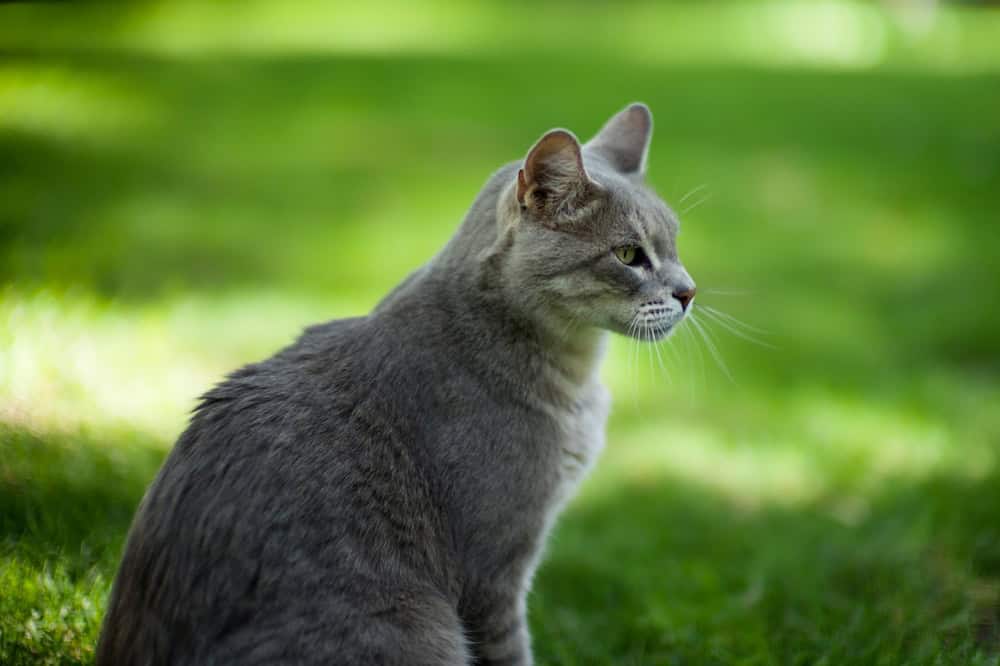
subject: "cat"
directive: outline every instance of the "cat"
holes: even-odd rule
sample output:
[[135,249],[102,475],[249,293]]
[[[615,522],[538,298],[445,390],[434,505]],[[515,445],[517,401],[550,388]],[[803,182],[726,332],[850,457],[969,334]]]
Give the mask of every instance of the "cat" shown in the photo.
[[686,317],[695,294],[695,285],[677,257],[677,216],[644,182],[653,119],[646,105],[635,103],[618,113],[584,146],[566,129],[545,133],[522,159],[493,173],[445,249],[392,290],[368,315],[309,327],[295,343],[263,362],[245,366],[206,394],[138,508],[111,595],[97,651],[98,665],[373,664],[408,666],[532,664],[525,599],[554,519],[602,450],[610,398],[597,376],[610,331],[646,340],[663,338]]

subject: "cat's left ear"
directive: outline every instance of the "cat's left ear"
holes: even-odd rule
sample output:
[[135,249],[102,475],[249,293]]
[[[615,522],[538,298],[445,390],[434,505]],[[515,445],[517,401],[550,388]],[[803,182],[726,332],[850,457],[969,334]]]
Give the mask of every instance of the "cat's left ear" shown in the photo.
[[604,157],[618,171],[627,174],[644,175],[653,126],[652,115],[648,107],[641,103],[633,103],[612,117],[596,135],[584,147]]
[[552,222],[563,221],[583,202],[594,186],[584,167],[580,143],[570,131],[556,128],[544,135],[533,147],[525,158],[522,168],[518,171],[515,189],[517,200],[524,209],[532,210],[538,217]]

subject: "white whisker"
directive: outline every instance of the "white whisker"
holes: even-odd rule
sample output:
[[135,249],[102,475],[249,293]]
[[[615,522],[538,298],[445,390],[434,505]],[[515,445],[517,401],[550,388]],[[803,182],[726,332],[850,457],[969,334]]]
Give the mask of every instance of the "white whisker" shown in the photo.
[[754,292],[750,290],[738,289],[723,289],[707,288],[705,289],[699,289],[699,294],[706,294],[726,296],[741,296],[750,295]]
[[676,352],[676,345],[671,343],[671,339],[681,334],[678,331],[676,334],[672,334],[670,338],[666,338],[663,342],[662,348],[668,356],[668,360],[675,366],[679,365],[679,361]]
[[627,329],[627,335],[629,342],[627,368],[627,380],[630,384],[634,408],[638,411],[638,404],[637,379],[633,357],[634,357],[637,347],[637,343],[634,336],[636,332],[636,328],[638,321],[638,314],[632,318]]
[[[693,349],[694,353],[688,352],[689,360],[688,364],[690,377],[689,386],[689,402],[693,406],[695,402],[696,389],[703,392],[707,386],[704,357],[701,350],[699,343],[694,331],[693,327],[687,327],[687,335],[685,343],[689,350]],[[698,360],[697,374],[695,366],[695,358],[699,359]]]
[[684,215],[711,199],[711,194],[707,194],[700,198],[694,203],[690,205],[681,211],[680,215]]
[[634,363],[633,367],[634,371],[633,392],[636,410],[640,411],[640,401],[638,397],[640,389],[640,385],[642,377],[641,368],[641,351],[642,341],[640,316],[637,312],[635,320],[635,328],[632,333],[635,337],[634,350]]
[[702,322],[707,325],[710,322],[720,326],[733,335],[753,344],[770,349],[777,349],[776,346],[758,339],[735,327],[723,319],[719,318],[717,314],[707,310],[703,310],[704,314],[708,317],[708,321]]
[[708,186],[706,182],[694,188],[684,195],[677,203],[677,205],[683,204],[688,198],[697,193],[703,190]]
[[698,306],[708,313],[712,313],[721,318],[726,320],[735,326],[746,331],[763,335],[771,335],[768,331],[749,324],[731,315],[716,308],[704,305]]
[[[653,348],[661,371],[669,383],[672,383],[671,376],[667,371],[660,353],[659,346],[660,342],[654,339]],[[662,333],[662,329],[657,329],[655,337],[659,337]]]
[[671,342],[680,335],[680,331],[676,331],[666,338],[658,345],[665,355],[666,361],[664,365],[669,368],[666,372],[669,385],[673,386],[673,379],[680,371],[681,362],[678,356],[678,352],[676,344]]
[[709,351],[721,369],[731,382],[736,383],[728,367],[710,335],[705,330],[699,322],[692,310],[691,315],[691,321],[695,328],[701,336],[705,343]]
[[[703,388],[705,384],[704,360],[696,339],[690,326],[685,326],[678,337],[681,339],[685,349],[679,351],[685,362],[685,371],[688,381],[689,404],[694,405],[695,387],[697,380],[696,374],[700,374]],[[700,373],[696,373],[695,362],[697,356],[700,367]]]
[[647,349],[648,360],[650,371],[650,375],[654,375],[653,360],[653,354],[650,348],[652,345],[652,331],[650,326],[644,322],[643,329],[644,335],[644,339]]
[[749,324],[742,320],[735,317],[727,312],[724,312],[718,308],[715,308],[709,305],[701,305],[700,307],[713,312],[723,318],[728,320],[734,324],[749,331],[763,335],[770,335],[770,332]]

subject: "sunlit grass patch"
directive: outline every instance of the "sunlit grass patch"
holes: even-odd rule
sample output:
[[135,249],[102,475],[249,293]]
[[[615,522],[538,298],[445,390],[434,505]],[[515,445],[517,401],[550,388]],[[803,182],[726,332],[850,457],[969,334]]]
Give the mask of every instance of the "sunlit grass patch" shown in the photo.
[[54,664],[91,662],[110,582],[103,574],[94,571],[80,581],[69,575],[63,560],[50,561],[44,568],[23,561],[16,555],[0,551],[0,618],[0,660],[8,664]]
[[[198,57],[221,54],[355,53],[405,55],[501,54],[520,49],[547,53],[574,52],[582,47],[610,59],[671,64],[691,61],[776,67],[813,67],[839,69],[862,69],[887,64],[905,67],[923,66],[960,71],[996,69],[995,31],[1000,21],[988,12],[938,3],[881,5],[846,0],[695,3],[630,3],[627,7],[603,2],[572,5],[572,12],[564,2],[526,6],[495,3],[464,3],[442,0],[421,3],[419,9],[399,0],[380,0],[363,4],[299,0],[279,4],[250,1],[236,13],[227,6],[190,2],[155,3],[144,10],[112,14],[99,6],[71,17],[80,25],[104,28],[98,41],[89,37],[91,30],[69,30],[66,13],[49,9],[7,10],[9,29],[0,33],[0,42],[26,47],[111,49],[173,57]],[[46,34],[30,29],[41,23],[53,26]]]
[[327,303],[281,294],[256,292],[219,297],[184,295],[145,305],[129,305],[102,300],[82,292],[21,292],[9,287],[0,300],[0,417],[5,423],[47,431],[71,432],[82,426],[94,429],[133,429],[148,433],[167,445],[177,435],[198,396],[236,367],[267,356],[293,341],[304,327],[319,320],[362,313],[367,304],[352,303],[349,299]]
[[158,122],[157,107],[143,95],[111,76],[83,75],[72,67],[47,64],[14,64],[0,63],[0,131],[16,130],[54,136],[62,140],[93,141],[122,143],[139,131],[147,131]]
[[800,398],[761,400],[727,392],[729,399],[739,402],[739,410],[753,410],[751,417],[712,418],[720,403],[699,399],[700,408],[692,411],[665,395],[657,408],[646,401],[636,410],[627,408],[615,418],[607,452],[588,492],[597,500],[623,483],[655,483],[664,475],[680,478],[727,497],[735,504],[751,509],[764,505],[797,506],[829,499],[831,510],[845,515],[862,511],[868,497],[893,484],[914,482],[942,474],[976,481],[994,472],[999,452],[990,440],[970,429],[954,427],[943,414],[922,419],[910,413],[907,404],[847,402],[833,395],[812,394]]

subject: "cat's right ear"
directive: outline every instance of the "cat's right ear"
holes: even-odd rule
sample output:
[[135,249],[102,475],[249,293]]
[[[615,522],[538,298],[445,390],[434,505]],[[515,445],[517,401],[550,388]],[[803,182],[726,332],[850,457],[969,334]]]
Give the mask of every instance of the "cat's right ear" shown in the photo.
[[612,117],[597,134],[586,144],[587,148],[602,155],[615,168],[622,173],[644,175],[653,126],[652,115],[648,107],[641,103],[633,103]]
[[518,173],[515,191],[518,202],[523,209],[531,210],[542,217],[552,219],[571,212],[584,196],[592,182],[584,168],[581,145],[571,131],[556,129],[548,132],[532,147]]

